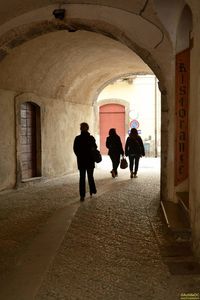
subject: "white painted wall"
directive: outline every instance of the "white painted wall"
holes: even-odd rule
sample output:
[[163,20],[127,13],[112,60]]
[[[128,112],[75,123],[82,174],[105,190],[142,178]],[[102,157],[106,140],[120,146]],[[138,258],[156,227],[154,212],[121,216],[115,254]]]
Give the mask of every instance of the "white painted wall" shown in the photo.
[[[161,109],[160,105],[161,101],[161,98],[157,83],[157,78],[153,75],[139,75],[134,77],[134,79],[129,81],[127,80],[120,80],[116,81],[112,84],[108,85],[100,94],[97,101],[98,105],[101,106],[102,101],[105,105],[106,101],[110,102],[110,98],[114,102],[118,103],[120,99],[127,101],[129,109],[128,113],[128,119],[126,118],[128,124],[124,127],[130,129],[130,122],[135,119],[139,122],[139,126],[137,129],[141,132],[141,136],[146,146],[149,150],[149,155],[155,156],[155,129],[157,129],[157,150],[160,155],[160,130],[161,122],[160,118],[161,114]],[[155,126],[155,112],[156,110],[157,122],[157,126]],[[155,110],[155,106],[158,108]]]

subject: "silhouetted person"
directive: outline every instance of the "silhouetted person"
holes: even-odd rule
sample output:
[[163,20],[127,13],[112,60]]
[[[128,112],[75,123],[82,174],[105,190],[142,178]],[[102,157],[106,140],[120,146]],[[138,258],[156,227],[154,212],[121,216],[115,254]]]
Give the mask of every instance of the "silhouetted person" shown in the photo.
[[86,123],[84,122],[80,124],[80,128],[81,134],[75,137],[73,148],[75,153],[77,157],[77,163],[80,174],[79,187],[80,197],[80,201],[84,201],[85,196],[86,192],[86,171],[87,173],[88,181],[89,185],[90,195],[91,196],[97,192],[93,175],[94,171],[95,165],[92,155],[92,149],[97,149],[97,145],[96,144],[95,139],[88,131],[90,126]]
[[111,173],[113,178],[114,178],[119,175],[118,174],[117,170],[120,162],[120,155],[124,156],[124,151],[122,145],[120,137],[116,132],[116,130],[115,128],[111,128],[109,131],[109,135],[106,140],[106,146],[109,150],[108,151],[108,155],[110,156],[112,163],[112,169]]
[[[129,157],[129,161],[130,175],[131,178],[135,177],[136,178],[139,165],[139,161],[140,157],[145,156],[145,152],[143,142],[141,138],[138,134],[138,132],[136,128],[132,128],[128,138],[127,138],[125,146],[125,155]],[[134,173],[133,170],[133,166],[134,168]]]

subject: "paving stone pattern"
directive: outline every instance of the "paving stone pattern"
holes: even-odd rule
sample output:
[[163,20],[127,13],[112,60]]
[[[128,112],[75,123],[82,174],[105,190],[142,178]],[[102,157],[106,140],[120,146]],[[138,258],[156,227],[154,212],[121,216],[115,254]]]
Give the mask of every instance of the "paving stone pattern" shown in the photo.
[[[194,278],[174,278],[169,272],[167,267],[162,260],[159,249],[158,240],[155,235],[147,210],[151,205],[151,201],[156,201],[158,209],[159,197],[159,174],[155,172],[152,176],[150,169],[140,173],[137,179],[129,179],[127,174],[122,176],[124,180],[114,179],[109,191],[90,200],[87,199],[80,207],[67,233],[59,252],[56,257],[44,281],[35,300],[70,299],[68,300],[81,299],[100,299],[104,300],[115,299],[122,299],[126,300],[139,299],[179,299],[183,291],[194,291]],[[199,284],[197,276],[195,284],[197,290]]]
[[[48,230],[48,220],[53,217],[56,223],[56,212],[76,204],[78,207],[70,225],[66,231],[64,238],[54,254],[49,265],[45,267],[45,272],[40,271],[39,265],[35,286],[31,288],[29,294],[25,283],[31,280],[31,271],[29,278],[21,272],[22,281],[19,294],[0,299],[4,300],[79,300],[108,300],[117,299],[124,300],[145,299],[171,300],[181,299],[182,293],[200,293],[200,275],[176,275],[171,274],[162,253],[167,253],[171,240],[166,232],[166,228],[161,215],[159,205],[159,169],[151,164],[147,167],[141,165],[138,178],[130,179],[128,169],[119,171],[119,178],[112,179],[109,170],[96,169],[95,174],[98,193],[92,198],[87,197],[84,203],[80,203],[78,193],[78,178],[77,174],[67,176],[57,180],[45,182],[33,187],[0,193],[0,290],[3,285],[5,290],[9,289],[11,284],[7,278],[13,278],[17,276],[17,266],[22,262],[28,247],[35,241],[34,248],[42,229],[46,228],[46,239],[49,243]],[[29,267],[21,270],[31,270],[31,262],[34,257],[34,251],[29,251]],[[26,298],[24,290],[30,296]],[[37,272],[37,266],[33,267]],[[13,272],[14,276],[9,276]]]

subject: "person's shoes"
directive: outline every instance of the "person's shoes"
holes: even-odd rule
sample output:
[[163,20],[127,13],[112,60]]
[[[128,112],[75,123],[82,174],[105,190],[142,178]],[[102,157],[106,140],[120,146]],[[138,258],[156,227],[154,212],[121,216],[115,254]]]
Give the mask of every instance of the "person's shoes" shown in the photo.
[[82,202],[86,199],[84,197],[80,197],[80,201]]
[[134,173],[131,171],[130,174],[130,178],[133,178]]
[[137,178],[137,174],[134,174],[134,178]]
[[113,178],[115,178],[116,174],[115,176],[115,171],[113,169],[111,172]]
[[90,192],[90,196],[92,199],[92,195],[97,193],[97,191],[93,191],[95,192]]
[[118,172],[115,172],[115,177],[118,177]]

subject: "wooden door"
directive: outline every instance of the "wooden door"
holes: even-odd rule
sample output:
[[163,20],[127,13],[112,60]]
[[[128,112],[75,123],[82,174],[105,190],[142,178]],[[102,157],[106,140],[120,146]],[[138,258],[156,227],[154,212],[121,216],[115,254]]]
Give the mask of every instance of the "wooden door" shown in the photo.
[[21,105],[20,115],[21,117],[21,124],[20,143],[21,151],[20,155],[21,165],[22,179],[26,179],[34,177],[38,176],[37,175],[37,161],[36,140],[36,106],[30,102],[26,102]]
[[100,117],[99,115],[100,123],[100,149],[102,154],[106,154],[108,153],[108,149],[106,147],[106,140],[110,128],[115,128],[118,135],[120,136],[123,146],[124,148],[125,140],[125,107],[122,105],[111,103],[113,104],[107,104],[100,107]]

